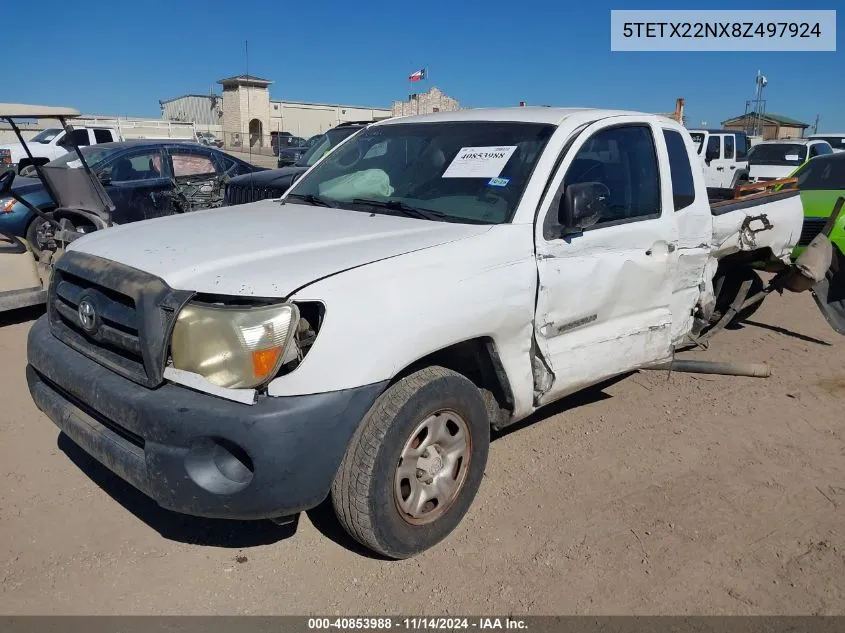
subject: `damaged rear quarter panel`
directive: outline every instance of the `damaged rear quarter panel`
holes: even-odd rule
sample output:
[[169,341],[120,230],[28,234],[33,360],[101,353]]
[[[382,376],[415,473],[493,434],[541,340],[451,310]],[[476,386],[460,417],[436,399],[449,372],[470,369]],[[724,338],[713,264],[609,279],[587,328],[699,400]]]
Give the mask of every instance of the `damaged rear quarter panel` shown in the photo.
[[533,250],[533,226],[529,224],[500,224],[482,234],[365,265],[316,282],[295,293],[293,301],[320,301],[326,305],[325,319],[315,342],[302,364],[291,373],[271,381],[268,391],[273,397],[335,391],[391,379],[409,365],[438,350],[469,339],[485,336],[493,340],[515,397],[515,416],[526,416],[532,409],[533,384],[530,355],[536,288],[536,267]]
[[760,204],[726,212],[713,216],[713,256],[718,259],[742,251],[752,251],[770,248],[775,257],[788,264],[791,251],[799,241],[804,219],[803,207],[800,196],[796,194],[771,201],[761,200]]

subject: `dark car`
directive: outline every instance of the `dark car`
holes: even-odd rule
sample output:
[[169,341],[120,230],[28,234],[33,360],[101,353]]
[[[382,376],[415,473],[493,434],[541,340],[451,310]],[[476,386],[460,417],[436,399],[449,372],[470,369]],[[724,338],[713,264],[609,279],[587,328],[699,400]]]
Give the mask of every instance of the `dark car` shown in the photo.
[[[82,147],[82,152],[93,173],[98,177],[115,206],[112,218],[114,223],[121,224],[221,205],[225,181],[261,169],[214,148],[194,143],[141,139],[115,143],[107,143]],[[11,198],[0,199],[0,231],[25,238],[35,251],[41,251],[51,244],[51,225],[42,221],[27,207]],[[51,210],[53,203],[40,180],[16,176],[12,190],[39,209]],[[75,167],[80,162],[74,151],[48,163],[56,167]]]
[[233,178],[227,184],[224,204],[229,205],[242,204],[259,200],[279,197],[291,186],[298,176],[302,174],[335,146],[372,122],[347,122],[339,125],[318,136],[316,140],[293,165],[277,169],[267,170]]
[[311,137],[299,147],[291,147],[277,152],[278,157],[277,165],[279,168],[294,165],[301,159],[303,155],[324,137],[324,134],[319,134]]
[[274,152],[278,158],[277,165],[281,167],[294,164],[302,155],[307,150],[305,138],[292,136],[290,137],[284,137],[280,138],[281,143],[278,149]]

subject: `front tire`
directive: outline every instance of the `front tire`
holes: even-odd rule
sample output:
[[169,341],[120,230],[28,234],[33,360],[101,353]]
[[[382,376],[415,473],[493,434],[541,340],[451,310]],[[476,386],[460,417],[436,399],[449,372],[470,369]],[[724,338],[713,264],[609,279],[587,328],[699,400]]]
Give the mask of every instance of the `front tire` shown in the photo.
[[482,395],[473,383],[461,374],[436,366],[419,370],[393,384],[375,402],[351,440],[332,487],[331,496],[336,515],[346,531],[364,546],[384,556],[396,559],[407,558],[428,549],[449,535],[463,518],[475,496],[482,479],[489,449],[490,425]]

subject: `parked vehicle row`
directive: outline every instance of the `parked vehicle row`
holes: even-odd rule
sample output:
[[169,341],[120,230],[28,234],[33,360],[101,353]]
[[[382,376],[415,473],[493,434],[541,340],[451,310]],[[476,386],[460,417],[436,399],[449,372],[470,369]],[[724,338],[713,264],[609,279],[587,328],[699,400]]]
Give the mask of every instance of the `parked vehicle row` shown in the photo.
[[193,123],[176,123],[158,120],[143,121],[101,120],[85,120],[86,125],[77,125],[70,132],[58,126],[44,129],[27,142],[32,159],[27,155],[21,143],[4,144],[0,146],[0,171],[11,169],[22,175],[34,176],[33,165],[43,165],[66,154],[76,146],[83,147],[135,139],[166,139],[176,142],[190,141],[196,137]]
[[665,117],[623,111],[519,107],[461,111],[383,120],[360,129],[305,169],[280,198],[113,227],[62,242],[66,252],[54,262],[46,313],[29,332],[27,380],[35,404],[83,449],[165,508],[200,516],[281,521],[330,497],[341,525],[363,545],[387,557],[406,558],[435,545],[455,528],[468,510],[483,476],[491,432],[515,423],[547,404],[609,377],[670,359],[677,346],[716,330],[735,315],[754,276],[753,261],[777,273],[778,288],[814,288],[817,304],[837,331],[845,334],[845,279],[831,273],[834,259],[829,241],[821,234],[809,251],[817,256],[792,265],[790,255],[804,222],[800,199],[795,189],[710,202],[697,148],[683,126]]
[[[95,176],[99,179],[113,204],[112,221],[118,225],[222,204],[225,180],[261,169],[214,148],[197,144],[152,140],[137,140],[86,146],[79,148]],[[31,205],[46,212],[55,211],[55,202],[39,179],[17,176],[8,195],[0,198],[0,232],[25,238],[36,254],[40,254],[43,249],[55,249],[55,227],[37,216],[33,210],[11,195],[15,194]],[[48,164],[49,168],[79,168],[79,160],[75,152],[64,155]],[[85,231],[93,228],[91,222],[65,215],[77,229]]]
[[341,142],[356,132],[366,127],[368,123],[349,122],[343,123],[321,135],[311,138],[308,142],[314,141],[308,149],[292,165],[273,170],[260,171],[233,178],[227,183],[225,203],[229,205],[246,203],[269,198],[280,198],[298,177]]
[[708,188],[733,188],[737,185],[748,181],[749,177],[748,151],[750,147],[747,135],[743,132],[728,130],[690,130],[689,132],[696,146],[698,154],[702,160],[705,177],[705,183]]

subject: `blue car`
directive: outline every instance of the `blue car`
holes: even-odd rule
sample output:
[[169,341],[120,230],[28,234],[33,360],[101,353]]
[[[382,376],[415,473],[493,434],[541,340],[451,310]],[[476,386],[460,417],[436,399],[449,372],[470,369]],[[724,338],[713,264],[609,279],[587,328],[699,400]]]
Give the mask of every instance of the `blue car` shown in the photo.
[[[247,174],[261,169],[214,148],[194,143],[144,139],[81,147],[82,152],[93,173],[98,177],[115,206],[111,220],[118,225],[215,205],[222,202],[222,182],[224,178]],[[39,220],[35,213],[12,197],[0,198],[0,232],[26,238],[35,252],[41,252],[49,243],[51,226]],[[16,176],[11,190],[37,208],[47,211],[52,210],[53,202],[40,180]],[[48,164],[53,166],[72,167],[79,163],[77,154],[71,152]],[[221,192],[218,200],[212,193],[217,190]]]

